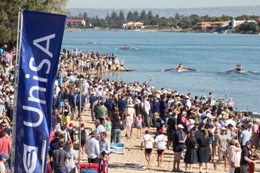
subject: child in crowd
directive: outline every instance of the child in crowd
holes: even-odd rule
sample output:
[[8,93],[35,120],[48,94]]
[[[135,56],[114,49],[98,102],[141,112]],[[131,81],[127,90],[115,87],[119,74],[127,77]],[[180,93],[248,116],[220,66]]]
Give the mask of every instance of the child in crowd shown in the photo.
[[109,153],[105,150],[101,153],[103,157],[104,158],[100,160],[99,167],[99,173],[108,173],[108,165]]
[[137,138],[140,138],[141,137],[142,129],[142,118],[140,113],[136,118],[136,122],[137,134]]
[[[251,153],[249,157],[251,160],[258,160],[259,158],[257,154],[256,149],[254,145],[252,145],[250,149]],[[249,173],[254,173],[255,168],[255,164],[254,163],[250,163],[249,166]]]
[[112,125],[110,119],[110,117],[106,117],[105,120],[105,128],[107,136],[107,140],[108,138],[110,142],[111,139],[111,129]]

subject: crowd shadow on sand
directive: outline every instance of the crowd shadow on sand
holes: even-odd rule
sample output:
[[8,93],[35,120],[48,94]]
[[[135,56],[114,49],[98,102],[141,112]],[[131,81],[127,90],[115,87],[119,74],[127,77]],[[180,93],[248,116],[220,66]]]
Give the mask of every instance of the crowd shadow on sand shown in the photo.
[[161,168],[145,168],[147,167],[142,168],[143,166],[144,165],[140,165],[132,163],[112,163],[114,164],[109,164],[109,168],[118,169],[126,169],[131,170],[142,171],[146,171],[148,170],[158,172],[169,172],[169,170],[165,170]]

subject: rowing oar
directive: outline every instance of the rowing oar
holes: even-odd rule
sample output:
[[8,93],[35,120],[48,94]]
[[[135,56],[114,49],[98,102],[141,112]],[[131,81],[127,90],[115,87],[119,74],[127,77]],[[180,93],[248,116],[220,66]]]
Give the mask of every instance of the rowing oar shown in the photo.
[[173,68],[168,68],[170,69],[165,69],[161,71],[163,72],[173,70],[175,69]]

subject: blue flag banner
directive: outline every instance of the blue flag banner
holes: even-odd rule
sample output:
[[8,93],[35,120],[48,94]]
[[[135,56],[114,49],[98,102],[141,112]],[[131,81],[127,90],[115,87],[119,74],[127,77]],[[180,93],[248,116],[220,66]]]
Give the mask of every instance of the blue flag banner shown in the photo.
[[66,16],[53,14],[27,11],[23,11],[21,22],[22,23],[20,59],[17,100],[16,107],[16,129],[15,146],[14,173],[41,173],[45,172],[47,154],[50,134],[53,88],[56,77],[62,40],[64,31]]

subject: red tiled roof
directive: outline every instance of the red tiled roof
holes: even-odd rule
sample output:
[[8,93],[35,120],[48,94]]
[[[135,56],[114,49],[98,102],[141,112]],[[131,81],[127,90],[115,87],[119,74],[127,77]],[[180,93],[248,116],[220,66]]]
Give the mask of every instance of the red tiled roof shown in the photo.
[[67,19],[66,22],[69,23],[81,23],[83,19]]
[[230,21],[215,21],[217,22],[213,22],[213,24],[218,25],[222,25],[227,23],[228,22]]

